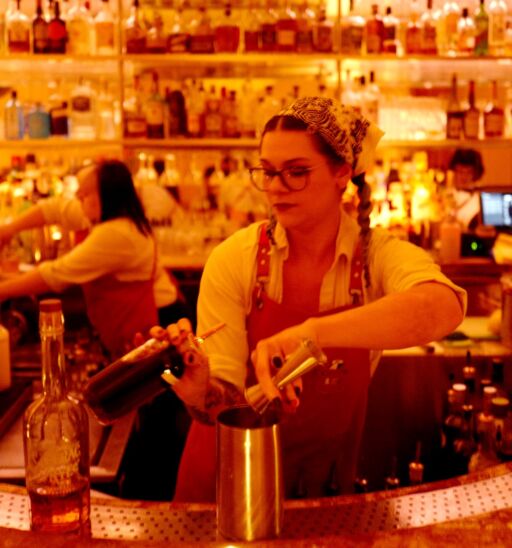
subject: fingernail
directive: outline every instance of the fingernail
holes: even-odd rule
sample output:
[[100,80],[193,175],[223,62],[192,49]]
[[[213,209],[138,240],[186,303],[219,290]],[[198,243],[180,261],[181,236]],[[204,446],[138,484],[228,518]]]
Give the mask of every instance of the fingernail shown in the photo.
[[271,358],[271,362],[274,367],[278,369],[282,367],[283,363],[282,358],[279,356],[274,356]]

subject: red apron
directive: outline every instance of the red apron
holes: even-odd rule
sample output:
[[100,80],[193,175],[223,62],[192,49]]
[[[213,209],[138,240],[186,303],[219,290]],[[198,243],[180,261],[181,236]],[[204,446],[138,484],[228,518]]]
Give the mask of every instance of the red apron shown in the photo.
[[[303,388],[297,412],[282,422],[281,429],[285,491],[287,499],[300,496],[317,497],[336,492],[352,492],[365,415],[370,372],[369,351],[365,349],[333,348],[325,351],[333,366],[329,369],[318,367],[303,377]],[[253,294],[253,304],[247,319],[248,342],[251,352],[259,340],[312,317],[345,310],[361,304],[362,288],[362,262],[358,245],[351,264],[350,289],[355,304],[320,313],[305,309],[295,310],[269,299],[262,287],[268,279],[268,262],[269,245],[265,230],[261,230],[258,252],[257,285]],[[181,461],[174,500],[185,501],[215,501],[215,428],[193,421]],[[248,378],[255,378],[250,364]]]
[[159,322],[154,297],[154,279],[156,268],[156,245],[151,279],[139,281],[119,281],[112,275],[106,275],[82,285],[88,317],[91,323],[98,332],[101,341],[114,359],[122,355],[133,346],[133,338],[136,332],[144,333]]

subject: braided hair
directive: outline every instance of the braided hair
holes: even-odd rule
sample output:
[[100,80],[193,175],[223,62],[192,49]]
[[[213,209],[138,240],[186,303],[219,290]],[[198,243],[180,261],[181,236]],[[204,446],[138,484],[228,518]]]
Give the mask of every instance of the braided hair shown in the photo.
[[[371,282],[368,259],[369,259],[369,247],[371,238],[370,215],[373,205],[371,199],[371,188],[365,179],[365,174],[362,173],[352,177],[352,181],[356,186],[359,199],[357,221],[360,227],[360,236],[362,247],[363,270],[366,289],[371,286]],[[332,147],[320,134],[311,131],[310,127],[303,121],[292,116],[286,115],[276,115],[269,120],[264,127],[262,134],[262,138],[268,132],[279,130],[301,131],[308,132],[311,136],[319,152],[327,157],[332,165],[337,166],[342,165],[346,162],[338,156]],[[276,222],[275,218],[271,218],[267,226],[267,232],[269,236],[269,241],[274,242],[273,235]]]

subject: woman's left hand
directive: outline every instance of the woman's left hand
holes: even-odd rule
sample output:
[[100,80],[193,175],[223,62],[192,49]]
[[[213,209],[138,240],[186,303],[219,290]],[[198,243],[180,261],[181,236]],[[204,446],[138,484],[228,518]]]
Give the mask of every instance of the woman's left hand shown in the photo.
[[317,341],[317,334],[308,320],[304,323],[285,329],[270,337],[260,340],[251,355],[252,361],[257,379],[265,396],[270,400],[280,398],[285,406],[285,410],[294,410],[299,404],[299,395],[302,388],[301,378],[285,386],[284,394],[280,393],[272,381],[272,376],[274,376],[281,364],[285,361],[287,356],[294,352],[302,343],[303,339],[311,339],[316,345]]

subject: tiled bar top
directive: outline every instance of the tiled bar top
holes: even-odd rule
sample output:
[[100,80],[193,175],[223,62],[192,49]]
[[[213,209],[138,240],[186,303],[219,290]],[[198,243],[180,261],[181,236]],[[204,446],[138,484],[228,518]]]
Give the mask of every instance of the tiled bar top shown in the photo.
[[[286,502],[283,536],[278,541],[257,542],[257,546],[319,546],[348,545],[389,547],[400,546],[457,546],[465,542],[480,546],[512,546],[512,463],[500,465],[480,473],[412,488],[403,488],[395,491]],[[73,546],[166,546],[178,544],[213,545],[229,545],[217,539],[214,505],[165,503],[98,498],[92,498],[92,524],[93,538],[80,541],[73,539]],[[39,548],[69,546],[69,537],[37,535],[29,532],[29,500],[24,488],[0,483],[0,546],[35,546]]]

